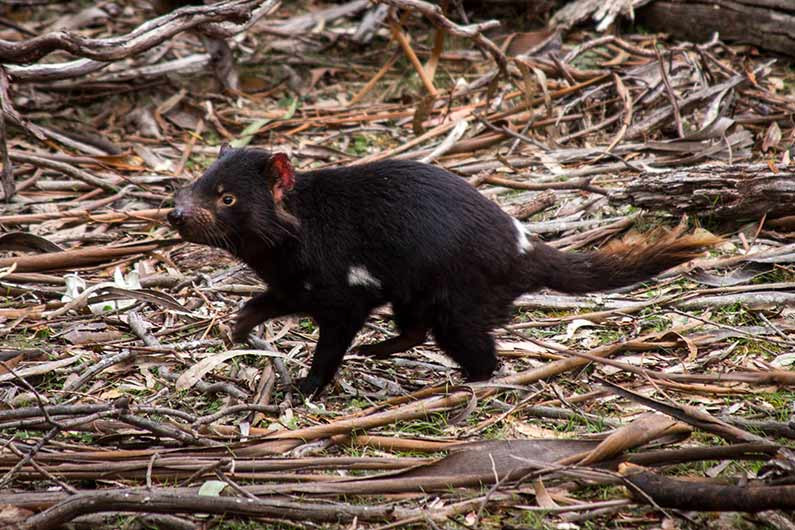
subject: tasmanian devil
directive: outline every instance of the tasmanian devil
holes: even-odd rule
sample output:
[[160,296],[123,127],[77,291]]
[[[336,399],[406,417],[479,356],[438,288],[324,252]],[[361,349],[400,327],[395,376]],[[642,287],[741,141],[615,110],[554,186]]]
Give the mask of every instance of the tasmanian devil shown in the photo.
[[468,380],[489,379],[497,364],[492,330],[509,319],[513,300],[523,293],[545,287],[569,293],[582,293],[615,288],[641,281],[692,258],[718,239],[711,236],[680,236],[676,233],[635,245],[620,244],[598,252],[563,253],[532,238],[520,222],[511,217],[458,176],[436,166],[410,161],[389,160],[362,165],[295,173],[286,155],[253,148],[237,149],[222,147],[219,158],[191,187],[179,190],[168,219],[185,240],[225,249],[249,265],[267,285],[267,291],[249,300],[239,312],[232,337],[242,342],[255,326],[269,319],[290,314],[308,314],[319,325],[319,338],[308,376],[298,386],[306,396],[319,392],[332,380],[353,339],[375,307],[390,302],[400,334],[395,338],[358,348],[360,354],[383,356],[423,343],[430,330],[440,348],[458,362]]

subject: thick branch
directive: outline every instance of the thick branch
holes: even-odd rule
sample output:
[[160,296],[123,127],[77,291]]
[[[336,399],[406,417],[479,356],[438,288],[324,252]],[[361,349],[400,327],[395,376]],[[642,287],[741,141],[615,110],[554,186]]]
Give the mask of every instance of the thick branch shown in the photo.
[[65,50],[83,59],[54,64],[8,67],[9,75],[16,81],[25,80],[60,79],[88,73],[102,68],[107,62],[124,59],[152,48],[182,32],[193,29],[200,30],[203,34],[215,37],[226,37],[243,31],[278,5],[278,0],[233,0],[229,2],[205,6],[191,6],[182,8],[144,23],[126,35],[102,39],[92,39],[68,32],[53,32],[20,42],[0,41],[0,62],[33,62],[56,50]]
[[[15,191],[15,184],[13,172],[13,167],[8,152],[6,139],[5,114],[1,109],[0,111],[0,160],[3,166],[0,176],[0,183],[2,187],[4,200],[9,203]],[[6,107],[5,99],[8,92],[8,79],[5,71],[0,65],[0,109],[4,108]]]
[[363,520],[380,520],[391,517],[394,508],[385,505],[375,506],[358,506],[352,505],[308,503],[277,499],[259,499],[232,497],[218,497],[185,494],[175,495],[157,492],[142,492],[130,490],[78,494],[22,522],[17,528],[30,529],[42,529],[57,528],[81,515],[114,511],[158,513],[202,513],[246,515],[257,517],[275,517],[293,519],[331,522],[346,521],[356,518]]
[[635,499],[640,502],[653,501],[655,505],[665,508],[671,508],[683,510],[757,512],[767,510],[795,510],[795,486],[737,486],[672,479],[630,464],[620,468],[627,481],[634,487],[631,491]]
[[765,165],[712,165],[677,169],[668,172],[644,174],[630,181],[625,188],[610,194],[610,200],[617,203],[628,203],[652,210],[665,210],[723,219],[756,218],[765,214],[774,216],[791,214],[795,203],[795,174],[784,171],[775,174]]
[[708,40],[711,34],[718,33],[722,41],[747,43],[795,57],[795,15],[792,2],[779,2],[764,0],[656,0],[638,11],[638,18],[641,23],[652,30],[668,33],[677,38],[698,42]]

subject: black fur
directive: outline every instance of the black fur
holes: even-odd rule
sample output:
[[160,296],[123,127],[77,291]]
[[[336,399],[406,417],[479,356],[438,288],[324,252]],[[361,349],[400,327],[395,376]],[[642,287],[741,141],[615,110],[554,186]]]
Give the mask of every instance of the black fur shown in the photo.
[[[461,178],[439,168],[418,162],[390,160],[364,165],[296,173],[294,188],[286,193],[282,202],[275,201],[271,190],[279,176],[274,174],[270,153],[254,149],[227,149],[192,187],[177,194],[176,207],[169,218],[186,240],[225,248],[247,263],[268,284],[268,291],[249,300],[240,313],[234,329],[234,340],[243,341],[253,327],[268,319],[294,313],[310,315],[320,327],[320,335],[309,374],[299,387],[306,395],[321,391],[333,378],[344,355],[373,308],[391,302],[400,337],[359,349],[363,353],[382,356],[420,344],[431,330],[438,345],[460,364],[469,381],[489,378],[497,365],[492,329],[509,319],[513,300],[523,293],[547,285],[573,292],[610,288],[643,279],[685,259],[645,263],[635,271],[625,271],[618,261],[597,253],[565,254],[535,241],[526,253],[519,252],[515,221]],[[219,185],[238,199],[230,208],[220,203]],[[352,270],[370,274],[351,279]]]

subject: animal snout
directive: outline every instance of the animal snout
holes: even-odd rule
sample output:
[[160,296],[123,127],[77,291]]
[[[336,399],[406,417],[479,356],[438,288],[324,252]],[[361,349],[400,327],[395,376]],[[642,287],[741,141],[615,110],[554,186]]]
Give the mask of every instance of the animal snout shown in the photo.
[[167,218],[170,224],[175,228],[184,225],[187,216],[185,210],[182,208],[177,207],[167,214]]

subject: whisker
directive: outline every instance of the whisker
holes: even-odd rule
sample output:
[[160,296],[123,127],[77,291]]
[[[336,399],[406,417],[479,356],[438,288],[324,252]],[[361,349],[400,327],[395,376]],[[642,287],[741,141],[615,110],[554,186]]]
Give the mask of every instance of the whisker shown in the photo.
[[228,234],[232,231],[230,225],[219,219],[216,222],[216,226],[213,227],[215,235],[217,239],[220,248],[223,248],[235,254],[236,246]]

